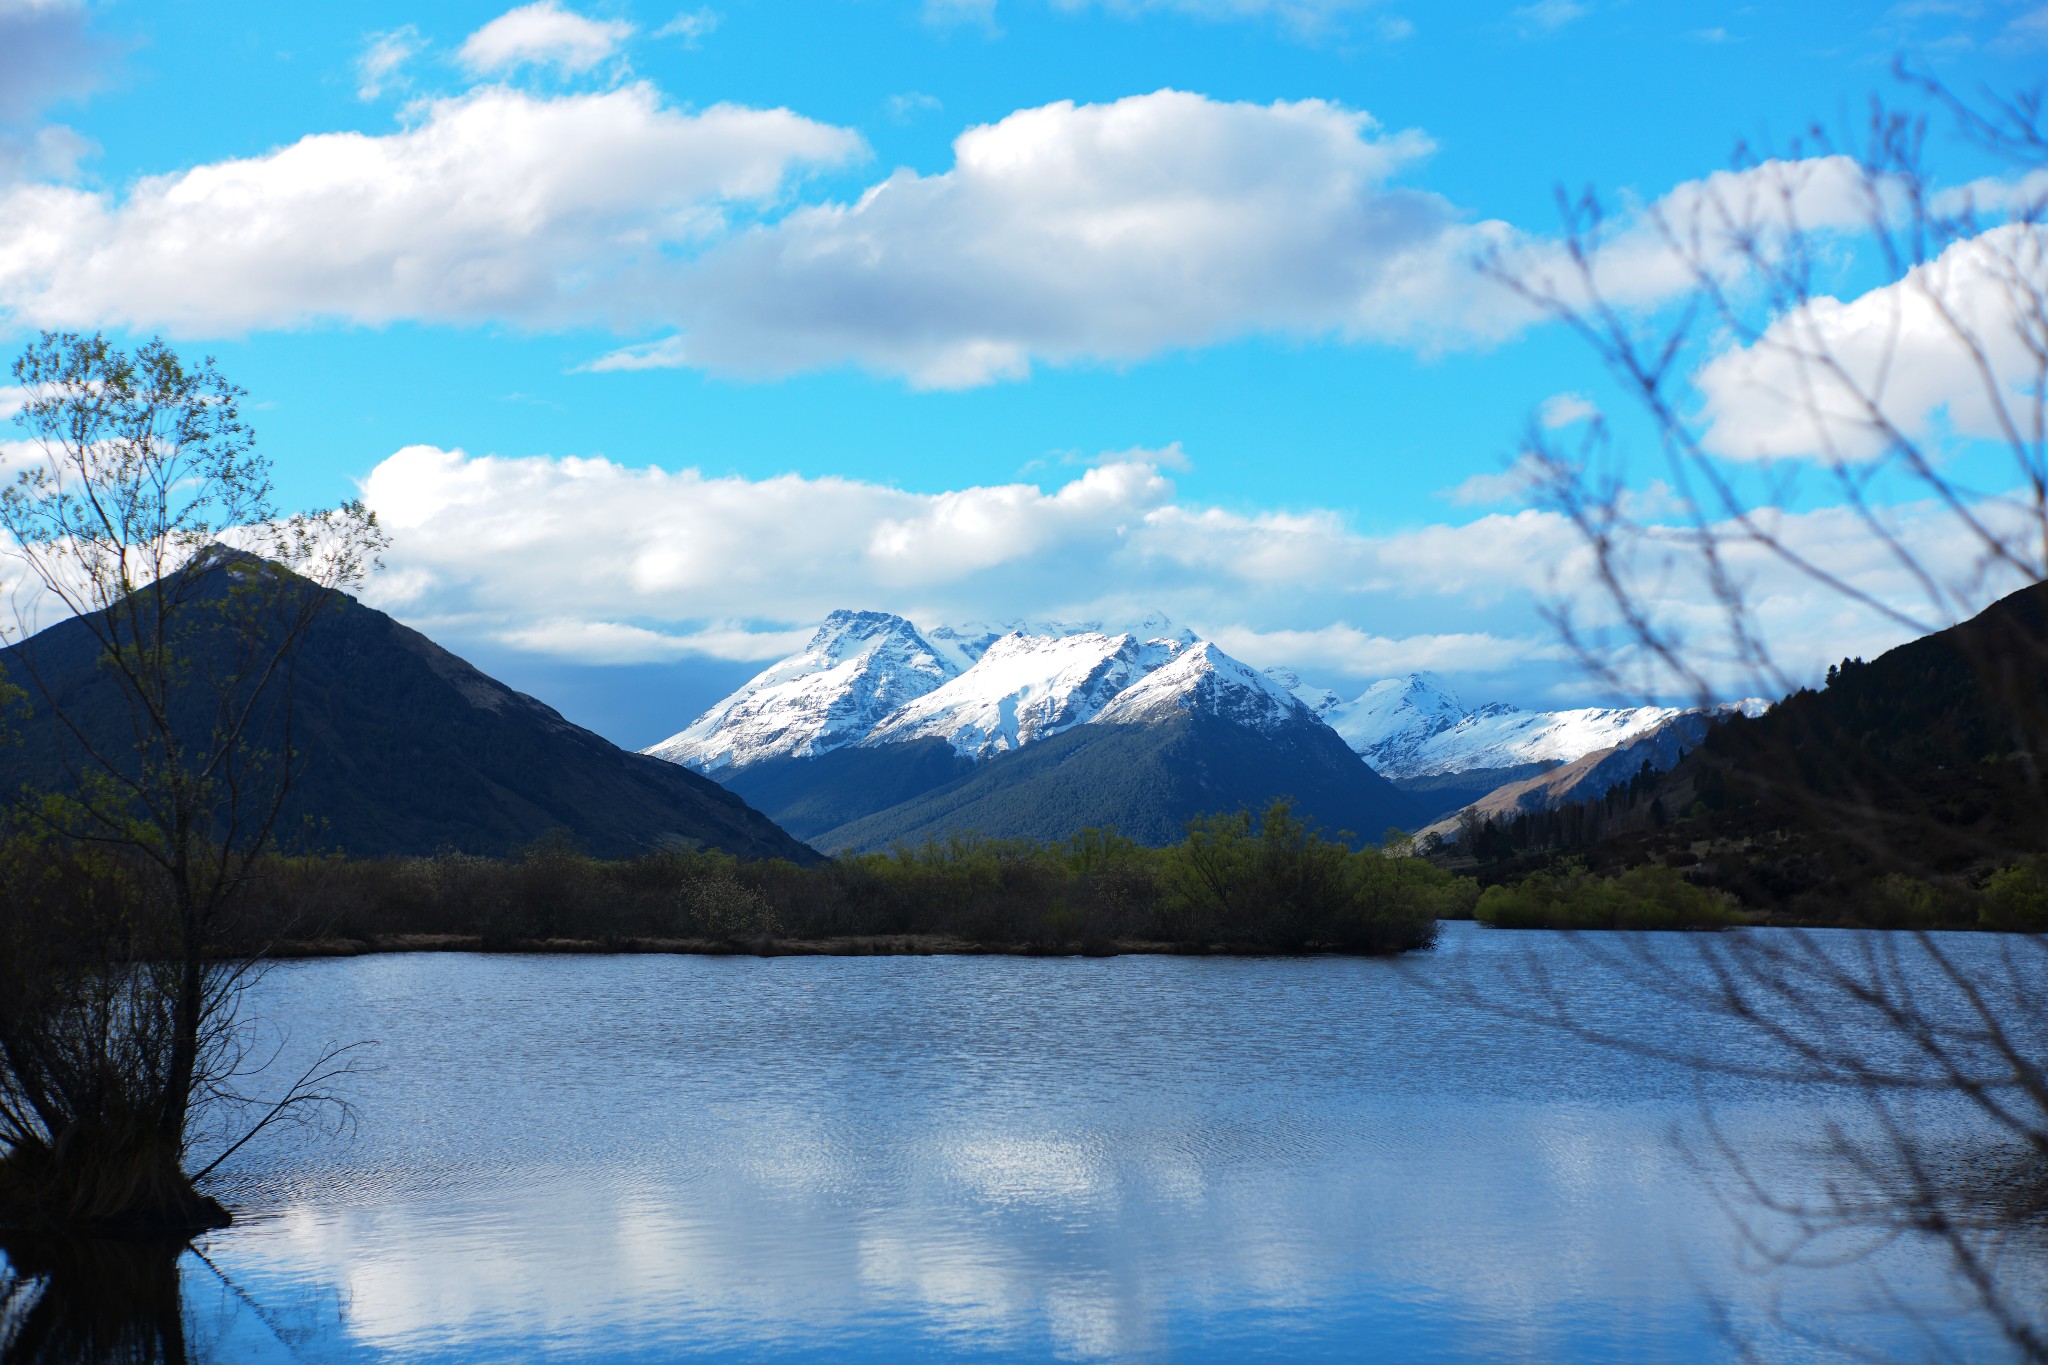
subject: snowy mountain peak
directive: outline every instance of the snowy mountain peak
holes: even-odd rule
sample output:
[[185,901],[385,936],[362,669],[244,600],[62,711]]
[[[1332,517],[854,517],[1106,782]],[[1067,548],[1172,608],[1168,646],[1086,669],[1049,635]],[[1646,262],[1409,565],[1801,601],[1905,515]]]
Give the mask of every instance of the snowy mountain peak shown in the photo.
[[1329,689],[1305,683],[1297,672],[1291,669],[1275,666],[1263,670],[1266,676],[1305,705],[1320,718],[1344,704],[1343,696]]
[[1120,626],[1121,630],[1142,641],[1167,640],[1184,647],[1197,643],[1198,637],[1191,631],[1178,625],[1162,611],[1154,610],[1145,613],[1137,619]]
[[859,740],[886,715],[949,681],[959,670],[931,646],[905,618],[882,612],[835,611],[821,624],[804,650],[770,667],[676,735],[644,751],[706,772],[770,758],[820,754]]
[[1154,723],[1190,712],[1219,716],[1253,728],[1270,729],[1292,720],[1318,723],[1314,711],[1279,682],[1229,656],[1210,642],[1202,641],[1180,649],[1172,660],[1124,691],[1095,718],[1099,724]]
[[1467,719],[1467,711],[1453,692],[1436,675],[1420,672],[1375,683],[1355,700],[1328,708],[1323,717],[1355,749],[1382,775],[1403,775],[1427,743]]
[[981,759],[1090,721],[1133,682],[1170,662],[1182,647],[1172,640],[1142,641],[1129,634],[1108,635],[1098,632],[1046,635],[1012,631],[989,643],[969,670],[911,702],[877,726],[862,743],[872,746],[924,738],[944,738],[960,753]]

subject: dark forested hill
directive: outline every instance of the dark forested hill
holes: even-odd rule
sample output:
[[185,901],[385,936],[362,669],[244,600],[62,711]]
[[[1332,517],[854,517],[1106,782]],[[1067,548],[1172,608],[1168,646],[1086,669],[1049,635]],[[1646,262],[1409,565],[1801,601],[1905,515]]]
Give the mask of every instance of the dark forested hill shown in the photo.
[[[739,856],[815,860],[814,853],[718,784],[673,764],[621,750],[532,698],[506,687],[383,613],[337,593],[305,638],[290,685],[292,746],[304,757],[303,774],[292,787],[277,828],[294,836],[310,825],[312,843],[358,856],[432,852],[444,848],[491,855],[508,853],[552,830],[566,830],[587,853],[620,857],[671,841],[721,849]],[[67,619],[0,653],[0,667],[30,694],[26,711],[15,723],[17,743],[0,746],[0,789],[64,788],[79,768],[80,747],[50,711],[53,697],[104,754],[132,753],[127,708],[99,659],[98,644],[84,622]],[[181,732],[202,734],[211,722],[211,704],[197,696],[182,697],[175,716]],[[278,691],[255,727],[259,744],[281,748],[286,718]],[[207,651],[228,647],[201,634],[182,642],[204,664]],[[206,591],[226,592],[226,567],[203,570],[223,579]]]
[[1832,670],[1824,688],[1796,692],[1760,718],[1731,718],[1667,773],[1641,776],[1597,801],[1503,820],[1481,838],[1479,852],[1495,861],[1524,863],[1557,850],[1583,849],[1597,862],[1709,860],[1709,877],[1760,906],[1853,900],[1894,871],[1918,878],[1966,878],[2019,856],[2048,851],[2048,797],[2041,765],[2048,742],[2048,585],[2035,585],[2003,599],[1969,621],[1899,647],[1869,661],[1849,660]]

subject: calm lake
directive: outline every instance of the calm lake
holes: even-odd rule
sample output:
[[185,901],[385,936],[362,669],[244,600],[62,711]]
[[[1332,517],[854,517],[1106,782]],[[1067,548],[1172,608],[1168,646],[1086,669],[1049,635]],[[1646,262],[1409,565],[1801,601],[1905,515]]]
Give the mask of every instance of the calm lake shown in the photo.
[[[1622,1030],[1739,1051],[1742,1038],[1639,997],[1591,968],[1567,939],[1452,924],[1440,949],[1399,961],[1124,957],[1114,959],[389,956],[280,965],[252,999],[299,1046],[375,1038],[374,1071],[350,1083],[361,1123],[341,1138],[289,1131],[244,1149],[222,1194],[239,1218],[181,1261],[186,1335],[193,1360],[1289,1360],[1654,1362],[1739,1359],[1742,1336],[1767,1360],[1834,1359],[1804,1337],[1815,1328],[1921,1355],[1918,1327],[1877,1301],[1873,1272],[1921,1307],[1952,1302],[1941,1261],[1910,1244],[1838,1271],[1773,1272],[1745,1261],[1722,1196],[1742,1200],[1700,1140],[1706,1112],[1770,1180],[1795,1191],[1823,1177],[1813,1146],[1828,1114],[1856,1121],[1855,1107],[1812,1091],[1697,1075],[1455,1003],[1440,988],[1537,953]],[[1939,1330],[1968,1359],[1970,1324]]]

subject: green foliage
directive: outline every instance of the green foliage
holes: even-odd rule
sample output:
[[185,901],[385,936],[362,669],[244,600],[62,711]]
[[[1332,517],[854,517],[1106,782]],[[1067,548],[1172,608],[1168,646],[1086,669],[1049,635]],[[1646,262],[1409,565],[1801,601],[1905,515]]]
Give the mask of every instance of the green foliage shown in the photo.
[[1105,951],[1119,940],[1195,948],[1396,952],[1432,943],[1438,918],[1470,914],[1477,887],[1422,860],[1351,851],[1303,824],[1282,802],[1255,824],[1247,814],[1198,819],[1183,845],[1153,850],[1109,829],[1090,829],[1056,842],[959,835],[808,868],[781,861],[739,862],[721,853],[676,849],[616,862],[586,857],[559,835],[538,841],[513,860],[458,855],[354,862],[273,859],[259,891],[252,931],[361,939],[450,934],[505,948],[565,939],[614,945],[683,940],[747,946],[769,938],[809,940],[927,936],[1032,952]]
[[1292,950],[1326,946],[1366,952],[1388,952],[1429,946],[1435,940],[1439,909],[1453,900],[1444,888],[1456,880],[1419,860],[1388,857],[1377,851],[1355,852],[1296,817],[1289,802],[1275,801],[1255,823],[1249,812],[1201,817],[1191,822],[1185,842],[1164,852],[1162,871],[1167,910],[1180,934]]
[[2037,933],[2048,932],[2048,857],[2037,856],[1995,871],[1984,884],[1979,922],[1985,928]]
[[1671,868],[1653,865],[1636,868],[1609,879],[1590,874],[1580,860],[1567,859],[1514,883],[1489,887],[1478,899],[1473,916],[1481,922],[1502,929],[1714,929],[1741,922],[1741,917],[1723,896],[1696,885]]

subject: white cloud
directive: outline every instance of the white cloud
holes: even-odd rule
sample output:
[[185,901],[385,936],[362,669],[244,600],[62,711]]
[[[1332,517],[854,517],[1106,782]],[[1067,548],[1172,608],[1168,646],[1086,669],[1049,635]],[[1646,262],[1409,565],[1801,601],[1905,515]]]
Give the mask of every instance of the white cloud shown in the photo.
[[1430,149],[1420,134],[1382,135],[1367,115],[1323,101],[1233,104],[1170,90],[1096,106],[1058,102],[967,131],[955,141],[955,167],[935,176],[899,171],[852,203],[806,207],[714,249],[691,270],[682,300],[682,335],[607,357],[606,368],[693,365],[724,373],[769,375],[850,362],[942,389],[1024,375],[1035,361],[1128,360],[1253,332],[1417,338],[1459,325],[1459,299],[1486,291],[1462,260],[1471,241],[1441,198],[1384,183]]
[[846,161],[863,150],[858,136],[787,112],[719,105],[691,114],[666,107],[651,86],[637,84],[607,92],[545,99],[494,86],[428,104],[416,124],[386,136],[323,133],[268,154],[141,180],[125,196],[45,184],[0,189],[0,308],[22,325],[168,327],[187,334],[219,334],[326,318],[373,324],[393,320],[551,322],[645,316],[664,270],[663,251],[717,229],[728,205],[772,202],[807,167]]
[[1559,430],[1569,426],[1595,419],[1601,416],[1598,406],[1585,395],[1573,391],[1553,395],[1545,400],[1539,410],[1539,420],[1546,430]]
[[703,7],[695,10],[681,12],[654,33],[655,38],[680,38],[687,48],[694,49],[717,28],[722,16],[713,9]]
[[1941,191],[1934,198],[1932,207],[1935,214],[1952,217],[1974,215],[1980,220],[1986,216],[2041,219],[2048,210],[2048,168],[2037,168],[2009,178],[1986,177]]
[[1540,466],[1533,455],[1523,454],[1504,470],[1474,474],[1439,495],[1457,506],[1484,506],[1523,500],[1540,483]]
[[[1583,295],[1563,246],[1496,222],[1468,223],[1441,197],[1387,183],[1431,149],[1420,133],[1383,134],[1367,114],[1323,101],[1233,104],[1170,90],[1099,105],[1051,104],[969,130],[956,140],[953,169],[929,176],[901,169],[853,202],[812,206],[737,234],[685,269],[677,293],[677,335],[620,349],[595,363],[606,370],[689,366],[739,376],[770,376],[849,364],[905,377],[918,388],[961,388],[1024,377],[1038,363],[1126,362],[1255,333],[1377,341],[1428,349],[1490,344],[1533,324],[1540,313],[1475,266],[1485,254],[1537,289],[1578,301]],[[1730,280],[1740,271],[1748,227],[1782,228],[1788,215],[1821,230],[1857,225],[1868,206],[1853,162],[1834,158],[1721,173],[1676,187],[1655,204],[1618,212],[1593,261],[1604,296],[1626,309],[1653,308],[1696,287],[1696,263],[1672,248],[1666,230],[1685,236],[1704,267]]]
[[563,8],[552,0],[537,0],[499,16],[471,34],[458,51],[457,60],[474,75],[500,75],[528,65],[552,67],[565,74],[584,73],[618,52],[634,30],[633,25],[622,20],[596,20]]
[[[1237,104],[1169,90],[1098,105],[1047,104],[962,133],[951,170],[928,175],[901,169],[853,201],[781,210],[798,174],[860,156],[860,137],[780,109],[675,110],[644,82],[601,93],[545,98],[496,85],[417,105],[390,135],[317,134],[265,155],[142,179],[123,195],[47,183],[0,187],[0,313],[18,325],[141,326],[203,336],[324,321],[482,323],[674,332],[599,357],[596,369],[691,366],[726,375],[765,376],[850,365],[945,389],[1019,378],[1037,364],[1123,363],[1254,334],[1390,343],[1428,350],[1495,343],[1538,321],[1540,313],[1473,267],[1486,252],[1534,285],[1574,291],[1561,246],[1498,222],[1469,222],[1439,196],[1390,183],[1431,149],[1420,133],[1384,134],[1367,114],[1322,100]],[[1653,308],[1694,283],[1652,222],[1699,223],[1712,267],[1734,272],[1725,215],[1792,201],[1808,223],[1842,223],[1862,208],[1846,161],[1760,167],[1680,186],[1655,205],[1619,213],[1595,260],[1603,290],[1625,308]]]
[[746,662],[787,655],[801,648],[812,632],[809,627],[784,631],[747,629],[743,626],[724,625],[675,634],[621,622],[552,619],[511,627],[498,633],[498,641],[513,648],[588,664],[610,665],[661,662],[697,657]]
[[[500,459],[416,445],[390,456],[365,480],[364,495],[393,536],[389,571],[372,582],[367,598],[455,644],[474,639],[597,664],[700,656],[746,660],[777,657],[832,608],[891,609],[928,624],[981,619],[1121,619],[1158,606],[1258,664],[1290,664],[1325,685],[1347,686],[1416,667],[1491,677],[1526,696],[1573,682],[1577,672],[1540,621],[1539,604],[1572,599],[1579,622],[1597,632],[1618,619],[1596,590],[1591,555],[1563,516],[1535,509],[1365,536],[1330,509],[1232,511],[1187,503],[1157,465],[1137,460],[1096,466],[1054,488],[1020,483],[921,493],[845,478],[744,478],[629,468],[599,459]],[[1900,642],[1912,631],[1814,588],[1753,547],[1734,547],[1729,564],[1752,587],[1760,619],[1795,671]],[[1783,517],[1781,532],[1803,552],[1906,610],[1926,610],[1917,584],[1847,511],[1833,509]],[[1630,554],[1654,616],[1684,629],[1710,655],[1720,637],[1717,601],[1675,532],[1657,532]],[[1894,528],[1945,580],[1967,581],[1973,567],[1938,507],[1898,509]],[[1730,673],[1731,696],[1753,691],[1753,679]]]
[[[1734,286],[1752,269],[1755,257],[1777,260],[1796,234],[1812,249],[1817,237],[1866,229],[1874,211],[1887,211],[1891,204],[1873,204],[1870,182],[1853,158],[1838,155],[1791,161],[1775,159],[1681,183],[1648,205],[1625,197],[1605,222],[1590,253],[1593,282],[1605,303],[1623,310],[1650,310],[1696,291],[1703,272],[1725,286]],[[1581,309],[1590,302],[1577,265],[1563,242],[1521,234],[1503,234],[1495,267],[1537,293]]]
[[1825,295],[1773,321],[1754,344],[1725,351],[1705,364],[1694,380],[1704,399],[1705,444],[1716,453],[1738,459],[1797,457],[1855,462],[1885,453],[1892,430],[1918,442],[1938,434],[1937,421],[1963,437],[2000,439],[2005,431],[2001,412],[2024,414],[2042,382],[2048,332],[2039,289],[2048,271],[2048,226],[2013,222],[1951,245],[1934,260],[1847,303]]
[[1525,33],[1545,33],[1554,32],[1590,14],[1593,8],[1582,0],[1535,0],[1537,2],[1515,9],[1514,16]]
[[425,47],[416,27],[408,24],[397,29],[370,35],[357,62],[358,98],[367,101],[379,100],[387,89],[403,87],[402,68]]
[[1422,671],[1501,674],[1515,663],[1556,662],[1565,659],[1564,648],[1553,638],[1506,638],[1486,633],[1442,633],[1387,637],[1339,621],[1316,630],[1263,630],[1228,624],[1209,633],[1226,651],[1257,667],[1282,666],[1295,669],[1308,677],[1378,678]]

